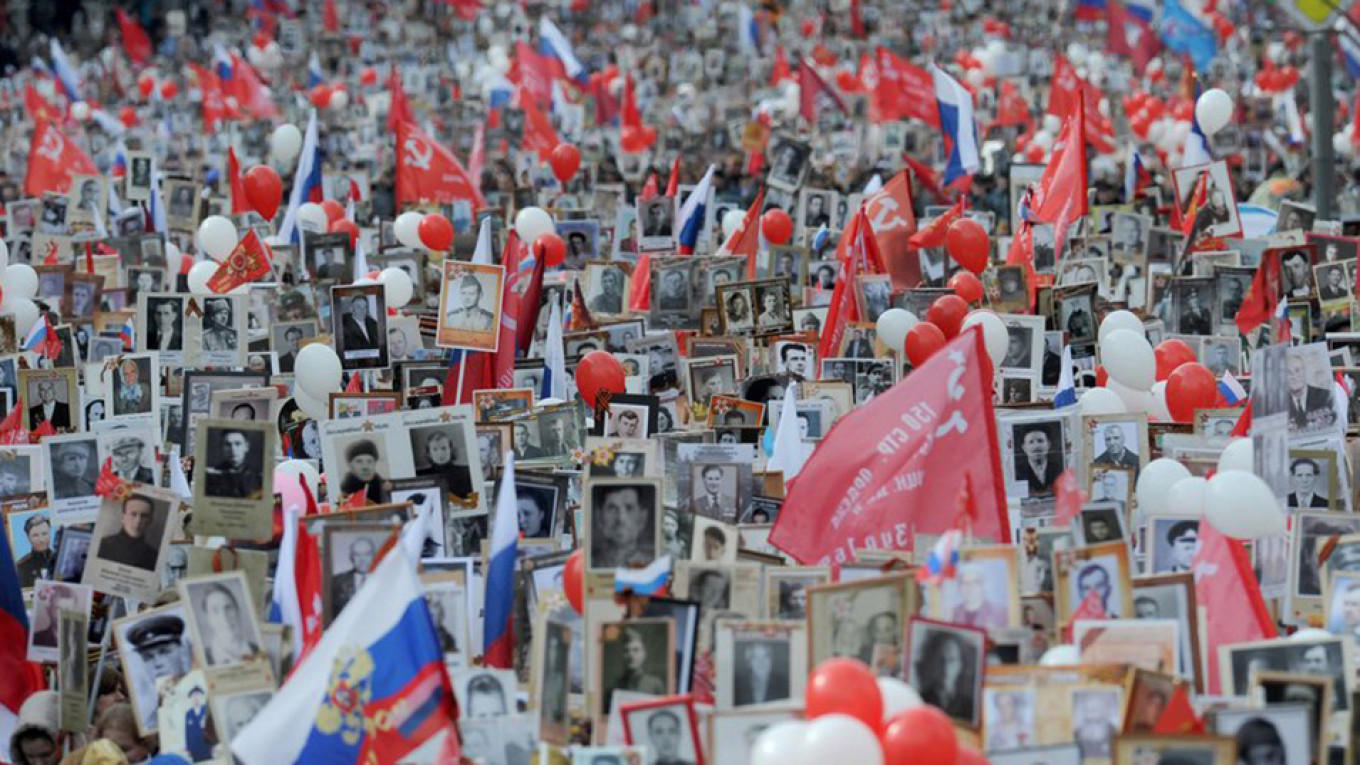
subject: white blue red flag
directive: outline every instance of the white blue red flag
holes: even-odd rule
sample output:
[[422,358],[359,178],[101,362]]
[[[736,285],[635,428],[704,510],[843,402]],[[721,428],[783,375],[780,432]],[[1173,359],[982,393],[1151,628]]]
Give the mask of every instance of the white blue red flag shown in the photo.
[[539,398],[555,398],[563,401],[567,400],[566,367],[562,331],[562,312],[560,304],[554,301],[552,305],[543,356],[544,360],[544,369]]
[[1234,406],[1246,400],[1247,396],[1246,390],[1236,378],[1232,375],[1231,371],[1225,371],[1224,375],[1218,381],[1217,386],[1220,393],[1228,405]]
[[311,201],[320,202],[322,189],[322,165],[319,147],[319,139],[316,112],[312,109],[307,126],[287,209],[279,230],[279,238],[284,241],[295,243],[301,241],[297,226],[297,214],[302,204]]
[[956,576],[960,555],[959,551],[962,545],[962,532],[958,530],[948,530],[941,535],[926,557],[925,565],[918,573],[918,578],[923,581],[938,582],[947,579],[952,579]]
[[946,72],[931,64],[930,68],[936,96],[942,129],[952,145],[945,173],[944,181],[946,186],[962,176],[970,176],[980,168],[976,125],[971,94]]
[[1064,345],[1062,356],[1060,375],[1056,393],[1053,400],[1054,408],[1062,408],[1077,404],[1077,398],[1073,370],[1073,364],[1070,346]]
[[506,451],[504,458],[503,476],[499,488],[493,523],[484,599],[483,653],[486,666],[505,669],[513,667],[515,643],[512,621],[515,598],[515,572],[517,553],[517,540],[519,535],[517,501],[513,451]]
[[672,571],[672,557],[665,554],[643,568],[616,568],[615,573],[615,593],[629,593],[639,596],[652,596],[661,592],[667,584]]
[[52,71],[66,96],[70,102],[74,103],[83,101],[81,94],[82,83],[80,75],[67,56],[59,42],[54,37],[50,43],[50,56],[52,60]]
[[589,72],[576,56],[570,42],[558,27],[549,19],[545,16],[540,18],[539,31],[539,53],[553,57],[560,61],[566,75],[573,80],[582,80]]
[[700,181],[685,199],[679,211],[678,247],[680,254],[692,254],[703,232],[706,215],[707,200],[711,192],[715,165],[710,165]]

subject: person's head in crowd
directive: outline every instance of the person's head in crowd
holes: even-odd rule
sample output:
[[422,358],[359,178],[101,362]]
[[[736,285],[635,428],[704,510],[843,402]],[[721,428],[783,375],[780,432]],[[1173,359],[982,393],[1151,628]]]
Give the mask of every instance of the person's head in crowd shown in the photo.
[[155,739],[144,739],[138,734],[135,713],[131,705],[126,703],[112,706],[99,716],[94,727],[94,734],[97,739],[105,739],[114,743],[130,763],[140,763],[149,760],[156,747]]
[[508,712],[504,689],[499,681],[492,675],[483,674],[473,677],[467,684],[467,714],[470,719],[484,719],[504,716]]

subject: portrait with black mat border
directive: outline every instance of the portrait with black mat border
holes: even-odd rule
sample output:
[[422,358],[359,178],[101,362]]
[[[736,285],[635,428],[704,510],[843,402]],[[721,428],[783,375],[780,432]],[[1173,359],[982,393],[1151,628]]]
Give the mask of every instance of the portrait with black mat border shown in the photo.
[[387,316],[384,289],[381,284],[336,286],[331,288],[332,304],[332,336],[344,369],[349,370],[388,367],[386,335]]

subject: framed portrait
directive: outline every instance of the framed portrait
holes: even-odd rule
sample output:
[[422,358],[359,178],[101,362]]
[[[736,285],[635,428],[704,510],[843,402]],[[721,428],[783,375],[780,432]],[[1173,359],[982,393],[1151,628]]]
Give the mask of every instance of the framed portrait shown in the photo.
[[1282,672],[1257,671],[1252,674],[1252,690],[1257,699],[1264,702],[1267,708],[1281,705],[1304,704],[1309,708],[1310,727],[1316,737],[1313,743],[1317,761],[1321,760],[1327,748],[1327,729],[1333,705],[1331,701],[1332,686],[1328,678]]
[[609,262],[592,262],[585,264],[585,288],[583,292],[588,310],[596,319],[623,316],[627,314],[626,297],[630,281],[629,276],[620,263]]
[[1230,737],[1190,735],[1126,735],[1114,739],[1113,755],[1115,763],[1170,762],[1193,762],[1208,765],[1231,765],[1237,761],[1237,743]]
[[1349,710],[1351,682],[1347,679],[1353,676],[1355,659],[1349,645],[1349,638],[1336,637],[1305,640],[1277,639],[1219,646],[1219,666],[1222,688],[1236,695],[1244,695],[1250,690],[1252,673],[1264,671],[1287,672],[1329,678],[1332,683],[1332,712]]
[[262,540],[272,534],[274,500],[273,481],[275,446],[275,430],[267,420],[209,419],[198,419],[194,468],[195,506],[195,531],[200,534],[222,536],[233,539]]
[[607,621],[598,623],[595,628],[593,661],[589,663],[593,671],[592,685],[595,690],[592,716],[597,719],[612,707],[614,691],[633,691],[659,696],[673,694],[675,685],[673,658],[675,637],[675,623],[670,619],[648,617],[615,622]]
[[783,702],[797,702],[803,698],[807,674],[807,627],[804,621],[745,622],[721,620],[717,623],[716,644],[717,680],[716,705],[721,710]]
[[764,421],[766,405],[749,401],[733,396],[719,394],[712,397],[709,402],[707,423],[709,427],[753,427]]
[[639,233],[638,246],[639,252],[652,252],[670,250],[675,248],[674,223],[674,200],[664,196],[657,196],[646,200],[638,199],[636,213]]
[[443,265],[439,303],[439,316],[435,345],[444,348],[459,348],[467,350],[494,351],[498,348],[502,296],[505,274],[503,266],[448,260]]
[[78,406],[79,396],[75,367],[53,369],[18,369],[19,389],[26,405],[23,415],[24,428],[31,432],[44,422],[48,422],[57,433],[74,432],[77,420],[73,414],[73,408]]
[[1147,513],[1146,518],[1146,551],[1149,556],[1146,570],[1151,574],[1178,573],[1188,573],[1192,571],[1193,558],[1200,548],[1199,536],[1200,522],[1198,517],[1190,518],[1163,513]]
[[907,681],[920,695],[924,702],[937,707],[958,724],[975,729],[979,727],[981,720],[982,684],[985,665],[984,654],[987,635],[981,630],[913,616],[908,626],[909,658]]
[[666,617],[675,623],[675,652],[674,661],[677,693],[689,693],[691,688],[693,664],[698,640],[700,620],[700,604],[694,601],[659,597],[649,598],[640,615],[644,617]]
[[550,539],[559,534],[563,524],[567,501],[567,487],[564,481],[553,476],[526,470],[516,472],[515,488],[519,529],[522,539]]
[[1185,682],[1172,673],[1158,672],[1142,668],[1134,668],[1127,682],[1126,707],[1122,731],[1127,734],[1153,733],[1174,694],[1184,686]]
[[587,475],[591,477],[663,477],[659,445],[655,439],[613,439],[593,436],[587,439],[586,450],[590,456],[587,462]]
[[725,765],[750,765],[751,747],[761,732],[778,723],[799,719],[798,706],[790,704],[782,708],[760,709],[742,709],[713,712],[707,716],[708,762]]
[[1073,422],[1071,417],[1046,413],[1015,413],[997,412],[1001,439],[1003,471],[1006,475],[1008,496],[1023,499],[1051,495],[1058,478],[1073,462],[1071,429]]
[[591,571],[610,571],[622,567],[646,566],[662,554],[660,507],[661,499],[661,482],[654,479],[593,479],[582,488],[585,494],[582,521],[586,529],[585,568]]
[[382,284],[338,286],[331,287],[332,313],[332,336],[344,370],[383,368],[389,365],[386,337],[386,301]]
[[656,396],[629,394],[611,394],[608,401],[596,407],[594,428],[590,434],[608,438],[631,439],[645,439],[656,432],[658,412],[660,408],[660,401]]
[[1192,247],[1200,240],[1208,238],[1222,238],[1241,234],[1242,229],[1227,163],[1220,160],[1208,164],[1176,168],[1172,174],[1177,203],[1184,219],[1189,214],[1191,204],[1202,197],[1206,204],[1197,208],[1190,236],[1190,243]]
[[1128,543],[1120,541],[1056,551],[1054,555],[1055,581],[1059,621],[1066,624],[1079,604],[1089,597],[1098,604],[1107,617],[1113,619],[1124,618],[1134,612],[1131,593],[1129,552]]
[[715,356],[703,358],[693,358],[686,361],[687,381],[690,401],[708,406],[714,396],[735,396],[739,393],[738,382],[738,358],[733,356]]
[[811,145],[782,134],[776,134],[770,140],[765,153],[770,162],[770,170],[767,181],[775,189],[792,192],[799,188],[807,171],[812,152]]
[[1097,328],[1094,320],[1096,288],[1094,284],[1055,288],[1053,294],[1055,313],[1058,328],[1067,332],[1069,343],[1073,345],[1081,345],[1095,342],[1097,338]]
[[539,737],[545,742],[565,746],[570,740],[570,719],[568,715],[568,706],[570,698],[570,664],[574,631],[570,624],[545,616],[534,630],[534,644],[535,658],[532,670],[533,676],[532,689],[533,707],[537,710]]
[[1008,314],[1000,316],[1007,329],[1008,340],[1007,351],[999,366],[1002,371],[1037,373],[1042,369],[1044,341],[1044,319],[1040,316]]
[[808,610],[809,588],[831,583],[831,570],[827,567],[811,566],[767,567],[765,574],[766,618],[786,621],[793,620],[806,620]]
[[1192,575],[1188,573],[1175,573],[1139,577],[1132,580],[1134,611],[1134,618],[1158,620],[1163,619],[1175,619],[1179,624],[1180,646],[1178,652],[1181,666],[1176,674],[1193,680],[1197,688],[1203,688],[1204,669],[1201,662],[1199,624]]
[[158,731],[159,688],[189,672],[193,663],[192,637],[187,627],[186,603],[169,604],[117,620],[112,623],[114,645],[122,667],[130,702],[134,711],[139,734],[146,735]]
[[343,282],[349,280],[353,274],[354,252],[350,237],[342,232],[332,233],[321,233],[303,230],[302,235],[304,247],[312,273],[319,280],[333,282]]
[[621,705],[620,712],[623,723],[625,741],[631,745],[646,745],[649,751],[654,752],[658,762],[706,764],[705,755],[692,696],[684,695]]
[[148,487],[136,487],[123,496],[112,494],[101,502],[93,533],[90,553],[83,575],[83,581],[103,592],[144,601],[154,601],[160,590],[160,572],[162,560],[171,530],[171,513],[179,508],[180,498],[172,492]]
[[27,659],[32,662],[57,663],[60,655],[60,619],[62,611],[72,611],[89,616],[93,597],[93,588],[87,585],[39,580],[33,588],[33,612],[27,638]]
[[1218,710],[1212,716],[1211,726],[1216,734],[1235,738],[1238,762],[1255,762],[1273,757],[1286,765],[1308,765],[1315,762],[1317,737],[1312,728],[1312,721],[1309,704],[1278,704],[1259,709],[1240,709]]
[[241,569],[227,572],[184,579],[177,583],[188,621],[196,664],[206,668],[237,667],[263,659],[261,632],[245,574]]
[[859,581],[806,587],[809,634],[809,666],[816,666],[828,658],[843,657],[859,659],[872,668],[877,676],[901,676],[904,647],[901,642],[904,631],[902,625],[917,612],[917,593],[915,579],[907,575],[891,575]]
[[341,525],[328,524],[323,529],[323,598],[325,622],[330,624],[354,596],[371,571],[378,551],[399,528],[387,523],[349,523]]

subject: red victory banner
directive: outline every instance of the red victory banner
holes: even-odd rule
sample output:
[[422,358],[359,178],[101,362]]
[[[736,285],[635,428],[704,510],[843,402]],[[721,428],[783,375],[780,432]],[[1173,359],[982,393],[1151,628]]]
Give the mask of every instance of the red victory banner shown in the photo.
[[804,564],[845,564],[854,559],[859,549],[911,550],[916,533],[939,534],[957,526],[959,489],[969,480],[976,500],[976,518],[969,533],[1005,544],[1009,538],[1006,505],[992,401],[992,373],[980,330],[969,328],[895,386],[838,421],[793,482],[769,538],[774,545]]
[[223,294],[243,284],[252,282],[269,273],[272,267],[270,254],[267,246],[259,238],[254,230],[249,230],[209,279],[206,286],[214,293]]

